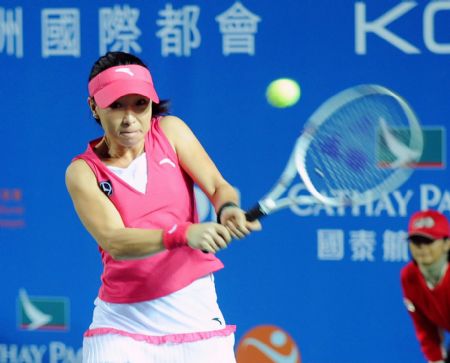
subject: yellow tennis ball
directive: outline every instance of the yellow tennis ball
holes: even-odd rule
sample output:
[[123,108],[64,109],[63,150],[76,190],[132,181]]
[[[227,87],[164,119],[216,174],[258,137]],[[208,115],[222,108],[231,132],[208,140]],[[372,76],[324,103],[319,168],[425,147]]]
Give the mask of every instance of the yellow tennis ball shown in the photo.
[[299,84],[295,80],[287,78],[282,78],[272,81],[268,86],[266,92],[266,97],[269,104],[275,107],[280,108],[284,108],[292,106],[297,103],[300,98],[301,94],[301,90]]

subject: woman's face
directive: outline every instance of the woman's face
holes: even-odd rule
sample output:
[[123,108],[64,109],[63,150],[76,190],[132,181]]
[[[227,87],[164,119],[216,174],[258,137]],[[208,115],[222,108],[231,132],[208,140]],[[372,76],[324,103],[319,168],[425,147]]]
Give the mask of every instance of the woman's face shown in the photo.
[[412,256],[416,260],[418,264],[424,266],[428,266],[433,264],[440,260],[442,256],[447,255],[450,244],[450,240],[439,239],[426,244],[422,243],[419,244],[411,242],[409,243]]
[[95,104],[95,110],[99,118],[109,143],[124,147],[131,147],[139,145],[142,143],[146,134],[150,128],[152,113],[151,101],[147,98],[143,96],[135,94],[131,94],[122,97],[118,99],[107,108],[101,108]]

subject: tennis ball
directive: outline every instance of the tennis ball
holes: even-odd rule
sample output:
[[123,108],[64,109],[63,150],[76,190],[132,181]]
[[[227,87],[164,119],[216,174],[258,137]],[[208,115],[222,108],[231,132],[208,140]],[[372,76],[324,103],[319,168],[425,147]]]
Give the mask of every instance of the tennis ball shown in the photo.
[[268,85],[266,92],[266,97],[269,104],[275,107],[280,108],[284,108],[292,106],[297,103],[301,95],[301,90],[299,84],[295,80],[287,78],[281,78],[273,81]]

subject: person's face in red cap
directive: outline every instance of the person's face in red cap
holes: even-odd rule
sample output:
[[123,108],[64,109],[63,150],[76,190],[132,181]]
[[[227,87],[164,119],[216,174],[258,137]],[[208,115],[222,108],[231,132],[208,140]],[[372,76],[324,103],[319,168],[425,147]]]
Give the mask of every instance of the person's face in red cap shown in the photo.
[[450,246],[449,240],[445,239],[431,239],[427,237],[417,235],[409,236],[409,245],[411,253],[414,259],[419,265],[424,266],[429,266],[439,261],[443,256],[447,256]]
[[141,95],[132,94],[124,96],[118,99],[106,108],[101,108],[95,104],[95,109],[105,133],[109,146],[115,148],[131,148],[143,145],[145,134],[149,131],[152,113],[151,101],[147,98]]

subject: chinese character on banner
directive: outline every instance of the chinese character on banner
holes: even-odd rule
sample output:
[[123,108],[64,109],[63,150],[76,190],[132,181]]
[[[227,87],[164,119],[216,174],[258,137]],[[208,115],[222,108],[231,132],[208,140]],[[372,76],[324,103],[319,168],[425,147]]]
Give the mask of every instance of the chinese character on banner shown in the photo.
[[321,229],[317,231],[318,255],[318,260],[342,260],[344,256],[344,232],[341,230],[327,230]]
[[216,21],[219,22],[220,27],[220,31],[223,35],[222,46],[224,55],[228,55],[234,53],[242,53],[250,55],[255,55],[255,35],[257,32],[257,25],[261,20],[261,18],[252,13],[237,1],[232,7],[216,17]]
[[157,24],[162,28],[155,34],[162,39],[162,55],[166,57],[172,54],[178,57],[191,55],[191,49],[198,48],[201,43],[201,36],[197,27],[197,23],[200,13],[200,7],[193,5],[184,6],[180,9],[173,9],[172,4],[166,4],[165,9],[159,11],[160,19],[157,20]]
[[357,231],[350,231],[350,242],[352,253],[351,259],[354,261],[374,261],[374,251],[376,242],[375,237],[375,231],[359,230]]
[[23,190],[18,188],[0,188],[0,229],[16,229],[25,227],[25,209],[23,197]]
[[137,53],[141,53],[142,49],[138,43],[137,40],[141,34],[140,30],[137,26],[137,22],[140,15],[140,10],[136,8],[132,8],[128,5],[124,5],[121,8],[118,4],[111,8],[100,8],[99,15],[99,46],[100,54],[102,55],[109,51],[123,51],[128,53],[132,52]]
[[391,262],[405,262],[409,260],[407,238],[407,231],[394,231],[386,230],[383,235],[383,260]]
[[5,9],[0,6],[0,53],[2,53],[6,50],[6,55],[14,55],[18,58],[23,58],[23,43],[22,8],[18,7],[14,9]]
[[69,56],[80,57],[80,19],[79,10],[74,8],[67,8],[65,9],[59,8],[53,9],[43,9],[41,14],[42,28],[42,53],[43,57],[56,56]]
[[2,189],[4,188],[0,189],[0,202],[18,202],[22,201],[23,197],[23,194],[21,189]]

